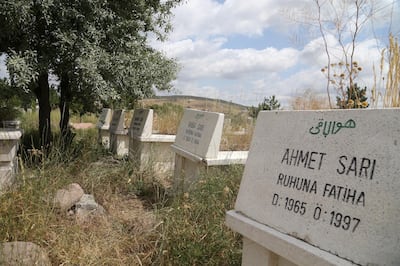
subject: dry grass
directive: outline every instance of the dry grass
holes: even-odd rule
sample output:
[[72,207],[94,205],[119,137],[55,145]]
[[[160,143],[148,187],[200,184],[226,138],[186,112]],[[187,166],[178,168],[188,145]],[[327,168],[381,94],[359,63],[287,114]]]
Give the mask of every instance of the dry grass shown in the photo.
[[[97,129],[78,130],[73,142],[68,149],[59,148],[56,141],[47,158],[39,152],[35,155],[31,153],[27,154],[14,188],[0,197],[0,242],[17,241],[28,241],[36,243],[47,251],[54,265],[205,265],[238,265],[240,261],[240,237],[224,226],[225,210],[232,209],[242,173],[242,167],[237,168],[223,167],[207,173],[200,185],[191,193],[189,199],[182,202],[182,195],[173,196],[163,184],[167,183],[156,179],[150,168],[140,172],[135,164],[124,160],[117,160],[97,145]],[[86,193],[94,195],[96,201],[105,208],[107,214],[83,222],[55,209],[52,203],[52,198],[56,190],[74,182],[79,183]],[[27,128],[27,133],[34,130]]]
[[[81,157],[79,161],[73,161],[66,164],[46,162],[38,169],[25,169],[18,177],[18,187],[2,196],[0,207],[0,241],[31,241],[38,244],[48,250],[53,265],[150,265],[156,253],[156,247],[159,236],[157,230],[157,221],[152,209],[148,208],[146,201],[139,199],[134,192],[135,186],[129,184],[137,178],[133,165],[123,161],[116,161],[107,156],[107,163],[101,162],[91,163]],[[106,215],[95,217],[87,221],[81,221],[70,217],[65,213],[61,213],[53,207],[51,198],[55,190],[73,182],[79,183],[87,193],[93,194],[97,202],[106,208]]]
[[291,106],[293,110],[317,110],[330,109],[329,102],[327,98],[317,95],[315,91],[308,89],[309,90],[305,90],[303,94],[296,97],[291,100]]
[[176,134],[179,123],[183,115],[183,109],[181,106],[172,104],[165,103],[162,105],[156,105],[150,106],[154,111],[153,128],[153,132],[159,134],[168,134],[172,135]]
[[171,97],[148,99],[144,99],[139,102],[139,106],[143,108],[149,108],[156,105],[172,104],[177,106],[181,106],[183,108],[188,108],[206,111],[217,112],[228,114],[237,114],[247,110],[248,109],[244,106],[216,99],[211,99],[198,97],[184,96],[180,97],[179,96],[175,97]]
[[[393,35],[390,35],[389,40],[389,46],[388,50],[383,50],[381,54],[381,60],[379,68],[379,74],[377,74],[374,67],[374,84],[372,90],[371,102],[371,106],[376,108],[381,106],[385,108],[386,107],[400,107],[400,49],[398,39],[393,37]],[[385,71],[385,57],[387,60],[387,71]]]

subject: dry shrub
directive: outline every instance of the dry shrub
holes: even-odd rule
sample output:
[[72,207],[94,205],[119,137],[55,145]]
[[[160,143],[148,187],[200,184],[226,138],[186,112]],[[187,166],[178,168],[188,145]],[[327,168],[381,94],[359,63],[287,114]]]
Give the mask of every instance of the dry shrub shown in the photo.
[[[381,60],[379,68],[379,77],[377,82],[377,74],[374,66],[374,84],[372,89],[371,104],[375,108],[379,106],[386,107],[400,107],[400,49],[398,39],[391,35],[389,37],[389,46],[387,50],[382,50],[381,55]],[[386,74],[384,74],[385,70],[385,58],[387,58],[387,64],[388,68]],[[384,92],[379,91],[379,88],[383,88]]]
[[154,110],[153,128],[153,132],[159,134],[176,134],[180,121],[183,115],[183,107],[170,103],[165,103],[161,105],[154,105],[149,107]]
[[293,110],[315,110],[330,109],[328,100],[324,97],[320,96],[318,96],[316,92],[310,89],[306,89],[302,95],[296,97],[291,100],[291,106]]

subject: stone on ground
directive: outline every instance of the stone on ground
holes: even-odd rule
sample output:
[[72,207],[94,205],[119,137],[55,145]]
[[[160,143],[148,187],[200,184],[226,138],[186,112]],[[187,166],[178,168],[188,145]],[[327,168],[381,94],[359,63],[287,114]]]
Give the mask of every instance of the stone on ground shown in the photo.
[[33,243],[29,242],[8,242],[6,243],[0,243],[0,265],[21,266],[26,266],[37,265],[44,266],[51,265],[49,258],[46,252],[39,246]]
[[70,184],[64,188],[57,191],[54,198],[54,202],[55,206],[60,208],[63,212],[71,208],[74,204],[78,202],[84,194],[84,192],[80,185],[76,183],[71,183],[73,184]]

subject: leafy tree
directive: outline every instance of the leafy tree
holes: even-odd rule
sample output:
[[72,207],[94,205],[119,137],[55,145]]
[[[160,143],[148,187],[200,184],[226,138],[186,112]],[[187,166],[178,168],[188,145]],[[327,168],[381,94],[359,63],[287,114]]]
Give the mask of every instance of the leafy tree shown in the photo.
[[277,110],[280,108],[280,104],[278,100],[276,99],[275,95],[273,95],[268,98],[266,97],[265,96],[263,102],[258,105],[258,107],[253,107],[255,106],[250,107],[249,114],[251,117],[256,118],[259,112],[263,110]]
[[359,87],[357,83],[354,83],[354,84],[353,88],[347,87],[345,96],[341,98],[342,97],[337,97],[337,106],[341,109],[366,108],[370,105],[369,104],[367,100],[366,94],[367,86],[362,89]]
[[72,102],[76,102],[88,110],[103,102],[111,101],[123,105],[152,94],[155,87],[159,89],[169,89],[171,80],[176,76],[177,64],[149,46],[147,41],[150,35],[162,40],[171,29],[169,21],[171,9],[183,0],[137,0],[133,1],[83,0],[35,0],[31,1],[17,0],[0,0],[0,53],[7,53],[7,65],[12,85],[35,94],[39,103],[39,129],[42,140],[42,145],[47,146],[50,142],[50,96],[49,75],[53,73],[59,80],[59,91],[60,99],[59,106],[61,113],[60,127],[62,135],[68,135],[69,110]]
[[8,108],[21,107],[25,109],[32,108],[35,104],[34,97],[31,93],[16,89],[9,84],[8,80],[4,78],[5,79],[0,79],[0,107],[3,108]]

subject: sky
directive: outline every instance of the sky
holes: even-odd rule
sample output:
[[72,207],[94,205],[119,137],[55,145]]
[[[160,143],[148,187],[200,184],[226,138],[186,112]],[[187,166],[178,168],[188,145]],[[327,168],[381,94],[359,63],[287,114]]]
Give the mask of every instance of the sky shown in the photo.
[[[150,39],[150,45],[178,61],[180,69],[172,91],[168,92],[157,92],[157,95],[171,95],[175,94],[200,96],[220,99],[250,106],[259,104],[264,98],[274,95],[285,109],[290,109],[291,100],[309,88],[319,95],[326,96],[326,77],[320,70],[328,63],[322,39],[315,20],[317,13],[315,1],[310,0],[187,0],[173,11],[172,25],[174,29],[165,43]],[[373,14],[363,26],[356,43],[355,59],[363,69],[357,79],[358,83],[371,89],[374,77],[373,65],[378,66],[382,49],[387,45],[389,32],[400,37],[400,0],[375,0]],[[343,58],[337,38],[326,30],[326,38],[333,61],[340,62]],[[333,9],[328,9],[326,4],[321,10],[323,20],[332,21]],[[4,55],[0,59],[0,77],[5,77]],[[343,9],[354,14],[354,8],[337,6],[336,11]],[[335,0],[336,5],[350,0]],[[332,97],[336,95],[332,89]]]
[[[159,92],[159,96],[176,94],[201,96],[221,99],[250,106],[262,102],[264,98],[275,95],[285,109],[290,109],[291,100],[309,88],[322,96],[326,96],[326,77],[320,70],[328,63],[321,36],[314,18],[318,14],[315,2],[311,0],[218,0],[189,0],[173,10],[174,15],[172,22],[174,29],[166,42],[161,43],[153,41],[153,46],[179,62],[181,69],[174,83],[175,89],[169,93]],[[381,0],[375,1],[373,14],[363,26],[356,44],[355,59],[363,69],[356,80],[369,88],[373,85],[373,65],[379,66],[381,49],[387,45],[389,32],[399,37],[400,13],[400,0]],[[327,38],[332,60],[338,62],[343,59],[337,38],[327,32]],[[325,6],[321,9],[323,19],[330,20],[333,12]],[[354,14],[354,10],[347,6],[345,10]],[[330,92],[336,97],[335,90]],[[343,7],[337,6],[337,11]],[[336,0],[336,4],[343,1]]]

